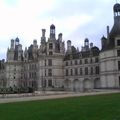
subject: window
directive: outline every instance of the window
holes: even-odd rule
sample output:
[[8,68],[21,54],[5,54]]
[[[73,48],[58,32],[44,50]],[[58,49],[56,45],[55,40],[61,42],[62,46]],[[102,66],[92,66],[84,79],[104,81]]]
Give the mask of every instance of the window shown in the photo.
[[48,76],[52,76],[52,69],[48,69]]
[[96,66],[95,69],[96,74],[99,74],[99,66]]
[[68,62],[66,62],[66,66],[68,66]]
[[95,62],[97,63],[99,61],[98,58],[95,58]]
[[81,67],[80,69],[80,75],[82,75],[83,74],[82,69]]
[[93,67],[91,67],[91,75],[93,75]]
[[120,61],[118,61],[118,70],[120,70]]
[[91,57],[90,62],[91,64],[93,61]]
[[48,87],[52,87],[52,80],[50,78],[48,81]]
[[120,50],[117,50],[117,56],[120,56]]
[[66,76],[68,76],[68,69],[66,69]]
[[85,64],[88,64],[88,59],[85,59]]
[[46,65],[46,59],[45,61],[45,67]]
[[75,60],[75,65],[77,65],[77,60]]
[[118,39],[117,42],[117,46],[120,46],[120,39]]
[[88,75],[88,67],[85,67],[85,75]]
[[42,79],[42,87],[46,87],[46,79]]
[[50,29],[50,33],[53,34],[55,34],[55,29]]
[[48,66],[52,66],[52,59],[48,59]]
[[81,61],[80,59],[79,64],[82,64],[82,60]]
[[73,70],[71,68],[71,77],[73,74]]
[[49,43],[49,49],[53,49],[53,44],[51,43]]
[[46,68],[45,70],[45,77],[46,75]]
[[51,51],[50,50],[49,55],[53,55],[53,52]]
[[79,69],[75,68],[75,75],[78,75],[78,70]]
[[120,85],[120,75],[119,77],[119,87]]

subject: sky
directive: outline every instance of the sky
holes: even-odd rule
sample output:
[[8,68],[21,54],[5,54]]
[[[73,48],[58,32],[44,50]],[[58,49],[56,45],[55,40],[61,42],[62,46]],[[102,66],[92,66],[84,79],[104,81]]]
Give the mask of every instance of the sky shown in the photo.
[[[80,49],[84,42],[84,38],[88,38],[91,43],[92,41],[96,47],[97,45],[100,49],[101,47],[101,38],[104,34],[106,37],[106,26],[109,25],[111,30],[113,23],[113,6],[116,2],[116,0],[63,0],[0,0],[0,59],[6,58],[6,55],[7,49],[10,45],[10,41],[11,39],[15,39],[17,36],[20,40],[20,42],[23,46],[23,51],[27,45],[28,48],[31,44],[32,44],[34,39],[36,39],[38,43],[39,46],[40,44],[41,33],[41,29],[45,28],[46,30],[46,36],[48,39],[49,35],[49,28],[52,23],[56,26],[56,37],[57,37],[59,33],[63,33],[63,39],[66,43],[67,40],[71,40],[73,45],[77,47]],[[120,0],[117,1],[120,3]]]

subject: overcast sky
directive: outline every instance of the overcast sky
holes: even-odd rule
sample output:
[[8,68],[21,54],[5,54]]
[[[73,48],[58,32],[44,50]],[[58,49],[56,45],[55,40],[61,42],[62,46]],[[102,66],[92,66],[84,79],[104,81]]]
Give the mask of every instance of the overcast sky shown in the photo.
[[[0,0],[0,59],[5,58],[6,58],[6,51],[10,44],[10,40],[13,38],[14,40],[17,36],[18,37],[20,38],[20,42],[23,46],[23,50],[24,49],[26,45],[28,47],[33,41],[33,39],[37,39],[38,43],[40,46],[41,29],[44,28],[46,29],[46,36],[48,39],[49,35],[49,27],[52,23],[55,24],[56,28],[56,35],[62,32],[64,41],[71,40],[73,45],[80,48],[83,44],[84,39],[87,38],[97,46],[100,48],[100,42],[101,44],[100,38],[104,35],[106,35],[106,26],[109,25],[111,29],[113,22],[113,5],[117,2],[114,0],[61,0]],[[119,0],[117,1],[120,2]]]

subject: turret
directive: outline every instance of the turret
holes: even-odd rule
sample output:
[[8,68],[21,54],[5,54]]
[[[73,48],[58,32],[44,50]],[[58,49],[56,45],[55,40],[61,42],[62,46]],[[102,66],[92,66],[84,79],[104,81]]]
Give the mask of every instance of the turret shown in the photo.
[[50,27],[50,38],[54,38],[55,40],[55,25],[52,24]]
[[62,34],[61,32],[58,36],[59,43],[60,42],[62,42]]
[[42,29],[42,35],[41,40],[41,44],[44,44],[46,42],[46,38],[45,35],[46,29]]
[[10,49],[14,50],[14,41],[15,40],[11,39],[11,48]]
[[18,52],[17,50],[18,54],[18,59],[20,62],[23,58],[23,54],[22,45],[20,43],[18,46]]
[[84,47],[86,51],[89,50],[89,41],[87,37],[84,42]]
[[106,44],[108,39],[103,36],[101,39],[102,50],[106,49]]
[[90,49],[93,47],[93,43],[90,43]]
[[114,18],[118,17],[119,15],[120,17],[120,4],[118,3],[116,3],[113,8],[114,14]]
[[37,46],[37,40],[35,38],[33,41],[33,46]]
[[24,56],[24,60],[27,61],[28,59],[28,54],[27,47],[25,47]]
[[67,42],[67,52],[70,53],[72,52],[71,49],[72,51],[71,46],[71,41],[69,39]]
[[19,45],[19,39],[18,36],[15,40],[15,45]]

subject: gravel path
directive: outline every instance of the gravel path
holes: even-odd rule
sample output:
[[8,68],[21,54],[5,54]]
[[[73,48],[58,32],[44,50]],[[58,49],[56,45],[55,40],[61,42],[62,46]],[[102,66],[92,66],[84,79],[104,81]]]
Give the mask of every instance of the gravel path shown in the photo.
[[104,91],[91,92],[87,93],[80,93],[66,92],[53,92],[55,93],[51,92],[53,93],[49,92],[36,94],[33,95],[32,93],[30,96],[30,94],[26,96],[26,94],[23,94],[19,96],[16,94],[16,97],[15,95],[13,96],[5,96],[3,99],[1,95],[0,102],[1,103],[9,103],[14,102],[29,101],[37,100],[52,99],[64,98],[71,97],[83,96],[94,95],[108,94],[115,93],[120,93],[120,91],[118,90],[104,90],[106,91],[102,90]]

